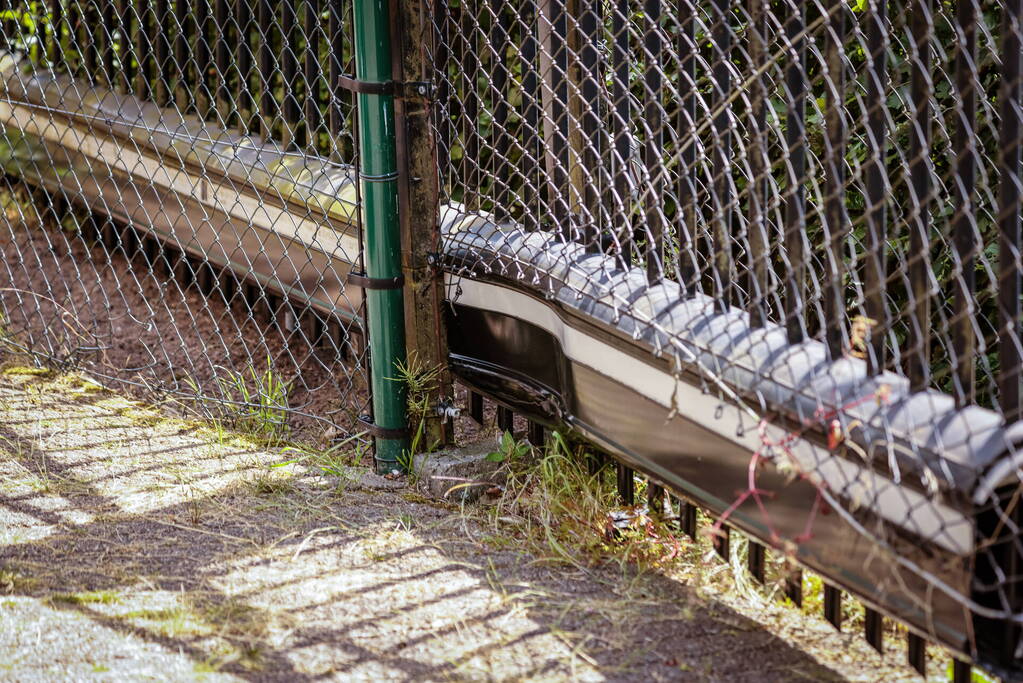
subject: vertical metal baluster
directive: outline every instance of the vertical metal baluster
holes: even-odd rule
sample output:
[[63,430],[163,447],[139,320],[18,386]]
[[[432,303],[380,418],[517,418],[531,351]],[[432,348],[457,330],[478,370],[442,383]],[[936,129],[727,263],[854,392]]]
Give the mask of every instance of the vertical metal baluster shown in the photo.
[[582,72],[581,98],[582,154],[582,171],[584,175],[582,205],[582,230],[583,240],[590,252],[601,251],[601,211],[602,135],[600,120],[601,92],[600,81],[601,75],[598,49],[602,36],[601,0],[583,0],[579,25],[581,35],[580,64]]
[[957,403],[960,407],[973,403],[975,399],[975,365],[976,341],[971,311],[976,291],[975,260],[979,247],[974,229],[975,219],[975,184],[978,142],[976,136],[977,81],[974,71],[976,60],[976,6],[973,0],[963,0],[958,3],[956,23],[963,36],[957,36],[956,89],[959,118],[954,145],[957,152],[954,173],[954,186],[957,206],[952,225],[953,241],[961,271],[956,281],[957,285],[952,326],[953,343],[956,354],[955,374],[957,385],[954,392]]
[[785,33],[790,46],[785,74],[786,105],[787,184],[785,202],[784,250],[790,271],[787,276],[785,322],[788,338],[791,343],[801,343],[806,337],[805,314],[805,266],[807,255],[804,247],[803,232],[805,226],[806,136],[805,117],[807,86],[807,77],[803,67],[806,63],[805,16],[804,2],[796,0],[785,24]]
[[692,503],[679,499],[679,525],[681,531],[693,540],[697,539],[697,507]]
[[239,131],[244,135],[253,132],[253,120],[255,105],[252,84],[252,75],[254,56],[252,48],[252,27],[253,15],[252,0],[237,0],[235,11],[238,30],[236,50],[236,62],[238,87],[237,94],[237,106],[239,118],[238,125]]
[[153,87],[154,71],[154,48],[152,39],[154,28],[158,25],[152,15],[152,0],[136,0],[136,28],[133,41],[137,67],[134,89],[137,98],[144,100],[152,99],[154,91]]
[[[348,116],[343,120],[344,128],[343,128],[345,140],[351,151],[347,153],[347,159],[357,159],[358,131],[358,118],[355,111],[356,107],[356,94],[346,92]],[[339,40],[347,46],[347,60],[343,67],[343,71],[354,74],[356,70],[355,58],[354,35],[357,29],[355,24],[354,9],[345,15],[345,20]]]
[[907,633],[907,662],[912,668],[922,675],[926,677],[926,642],[923,638],[912,632]]
[[[767,208],[766,204],[768,195],[767,170],[770,165],[767,154],[767,89],[762,74],[754,80],[750,115],[751,139],[749,158],[752,178],[748,189],[749,197],[749,228],[750,272],[747,296],[751,324],[758,326],[766,324],[768,317],[768,270],[770,255],[768,239]],[[767,0],[748,0],[750,27],[748,31],[751,68],[760,70],[767,59]]]
[[116,13],[117,29],[116,53],[117,73],[115,80],[119,92],[126,94],[131,92],[133,84],[132,76],[134,72],[132,43],[132,17],[133,11],[132,0],[119,0]]
[[477,128],[480,105],[478,87],[479,58],[476,49],[476,25],[470,8],[464,5],[460,5],[461,30],[464,49],[462,64],[463,102],[463,127],[462,131],[464,150],[462,163],[464,176],[462,181],[468,209],[477,208],[481,178],[479,166],[479,155],[480,142]]
[[[304,5],[303,31],[305,36],[305,45],[303,69],[304,93],[304,105],[305,146],[309,154],[316,155],[318,151],[317,140],[321,118],[319,93],[320,89],[320,69],[319,52],[320,46],[319,35],[319,0],[305,0]],[[438,59],[438,64],[446,63]],[[447,159],[444,155],[439,159]]]
[[[10,19],[0,18],[0,48],[9,49],[13,32],[10,26],[11,22]],[[0,12],[6,14],[11,8],[12,0],[0,0]]]
[[[452,38],[449,23],[450,6],[448,0],[436,0],[434,4],[435,50],[435,62],[439,71],[439,77],[437,85],[437,114],[436,119],[437,141],[441,193],[450,192],[449,179],[449,170],[451,166],[451,114],[452,98],[450,84],[450,45]],[[522,107],[529,106],[523,100]]]
[[544,446],[546,437],[545,432],[545,428],[543,424],[533,421],[529,421],[527,439],[532,445],[539,448]]
[[50,0],[49,4],[50,18],[49,31],[50,29],[48,58],[51,64],[56,66],[63,62],[62,36],[63,32],[64,16],[62,0]]
[[680,280],[689,296],[699,289],[700,266],[695,256],[700,226],[697,220],[698,212],[698,193],[696,185],[696,152],[698,142],[696,116],[697,91],[696,80],[696,67],[699,48],[696,43],[696,8],[693,2],[687,0],[686,6],[680,13],[680,29],[677,36],[676,47],[678,54],[682,56],[678,83],[680,103],[678,111],[676,130],[682,150],[680,160],[682,165],[678,173],[677,199],[679,203],[676,220],[679,224],[679,230],[685,230],[685,239],[692,242],[688,255],[680,266]]
[[871,0],[866,29],[867,59],[866,77],[867,127],[866,141],[869,155],[865,163],[865,223],[867,252],[864,257],[865,314],[875,322],[870,332],[870,344],[866,350],[868,367],[872,373],[879,373],[885,366],[884,337],[890,326],[885,300],[887,275],[886,263],[887,245],[886,202],[887,194],[886,181],[887,177],[886,164],[887,145],[886,96],[888,76],[887,62],[888,36],[887,0]]
[[343,5],[341,0],[328,0],[328,37],[327,42],[329,49],[328,78],[328,91],[331,95],[328,117],[329,141],[334,156],[345,162],[343,151],[338,143],[339,137],[344,129],[345,121],[343,105],[350,101],[352,95],[339,86],[339,78],[344,72],[345,65],[343,61],[345,44],[344,35],[344,23]]
[[953,659],[953,668],[952,683],[971,683],[972,679],[972,668],[970,663],[957,659]]
[[154,14],[152,27],[155,35],[154,56],[155,60],[154,73],[155,82],[153,90],[155,103],[161,107],[168,106],[170,97],[170,84],[173,78],[173,66],[171,62],[171,38],[173,19],[170,14],[170,0],[154,0]]
[[86,0],[78,32],[78,40],[83,50],[83,76],[92,83],[97,83],[96,73],[99,59],[98,47],[100,43],[99,35],[102,29],[98,24],[98,0]]
[[273,92],[273,82],[275,63],[273,52],[273,36],[272,32],[273,20],[271,0],[258,0],[257,22],[258,26],[256,37],[258,45],[259,100],[257,115],[261,135],[268,140],[272,138],[277,116],[277,105]]
[[193,9],[196,28],[194,37],[195,75],[196,79],[194,85],[195,93],[194,98],[199,117],[204,119],[208,117],[213,106],[213,91],[210,72],[213,66],[210,42],[211,28],[209,0],[196,0]]
[[731,188],[732,158],[732,134],[730,120],[731,107],[725,103],[730,94],[732,86],[731,59],[733,33],[730,25],[731,9],[731,0],[714,0],[713,28],[711,41],[714,47],[712,70],[713,89],[711,99],[711,107],[719,111],[714,115],[712,123],[712,175],[713,199],[710,204],[713,214],[710,221],[713,236],[715,289],[714,296],[717,304],[722,307],[736,303],[734,284],[732,217],[733,212]]
[[569,60],[568,37],[568,14],[565,0],[543,0],[550,11],[548,17],[551,25],[552,39],[551,52],[552,66],[548,76],[550,95],[549,114],[553,124],[553,139],[546,141],[553,151],[551,159],[553,167],[549,171],[554,185],[552,209],[556,225],[566,239],[576,239],[574,227],[575,219],[572,204],[572,190],[570,186],[572,161],[569,137],[570,117],[568,79]]
[[626,465],[620,462],[616,462],[616,480],[619,499],[622,505],[627,506],[633,506],[635,503],[635,479],[633,470]]
[[726,524],[722,524],[719,529],[717,534],[713,538],[712,543],[714,551],[727,563],[730,559],[730,546],[731,528]]
[[[34,20],[28,25],[22,25],[18,30],[27,33],[24,37],[27,49],[27,56],[30,62],[34,65],[43,65],[47,59],[46,40],[46,28],[44,22]],[[17,14],[20,16],[22,12],[22,8],[19,2],[15,5]]]
[[631,10],[629,0],[617,0],[612,16],[612,68],[613,72],[611,122],[613,134],[614,162],[614,200],[616,208],[611,229],[617,231],[623,266],[628,267],[632,260],[633,245],[632,226],[632,205],[630,176],[631,146],[631,95],[629,87],[630,57],[630,36]]
[[1000,135],[998,217],[999,230],[998,301],[998,377],[999,405],[1008,423],[1019,420],[1023,415],[1020,397],[1021,362],[1020,333],[1021,306],[1020,302],[1021,284],[1020,250],[1021,174],[1021,84],[1021,23],[1023,19],[1023,0],[1004,0],[1002,27],[1002,79],[1000,95]]
[[115,69],[115,37],[116,29],[115,18],[116,14],[114,0],[99,0],[101,9],[99,30],[103,35],[101,65],[104,85],[110,88],[116,88]]
[[842,619],[842,590],[829,584],[824,584],[823,591],[823,610],[825,619],[834,626],[837,630],[841,631]]
[[660,102],[662,87],[661,57],[662,43],[660,24],[661,18],[661,0],[644,0],[645,29],[644,36],[644,103],[645,141],[643,157],[647,178],[644,190],[644,209],[647,234],[644,258],[648,282],[654,284],[663,279],[664,239],[664,230],[661,213],[663,187],[661,150],[663,133],[662,108]]
[[844,206],[845,158],[847,131],[844,115],[845,73],[844,43],[846,31],[845,0],[836,0],[827,31],[826,82],[826,135],[824,167],[825,173],[825,219],[828,253],[826,279],[823,289],[826,340],[832,359],[841,358],[844,352],[844,334],[846,327],[843,281],[844,261],[843,256],[844,240],[847,224]]
[[216,24],[215,28],[216,42],[215,50],[216,84],[216,104],[220,120],[225,127],[229,124],[235,109],[229,85],[229,76],[232,70],[231,59],[232,52],[231,45],[231,11],[230,0],[216,0],[215,9]]
[[507,162],[510,149],[507,131],[507,125],[509,109],[507,88],[509,80],[508,76],[507,59],[508,36],[505,25],[508,20],[503,11],[503,5],[497,5],[489,31],[490,57],[493,62],[490,69],[490,86],[492,123],[491,138],[491,176],[493,184],[492,194],[494,203],[494,214],[499,222],[507,219],[511,208],[508,201],[513,166]]
[[190,51],[188,38],[191,19],[190,0],[175,0],[176,34],[174,44],[175,80],[175,102],[178,112],[182,114],[186,113],[190,105],[190,93],[188,87],[188,77],[190,58]]
[[280,60],[282,77],[283,105],[282,146],[286,149],[294,145],[295,131],[300,121],[302,113],[297,94],[298,82],[298,62],[296,53],[298,44],[298,29],[296,5],[294,0],[285,0],[281,4],[281,55]]
[[796,567],[784,580],[784,593],[797,607],[801,607],[803,603],[802,570]]
[[751,539],[748,545],[748,551],[747,564],[750,574],[754,580],[761,584],[765,583],[766,555],[766,548],[761,544]]
[[[525,182],[520,199],[523,208],[524,224],[527,230],[539,230],[539,214],[529,210],[532,206],[541,203],[534,201],[536,197],[544,197],[548,187],[541,180],[542,137],[540,133],[540,94],[538,40],[536,32],[537,24],[536,4],[534,0],[524,0],[523,5],[523,23],[526,34],[522,42],[521,63],[523,74],[524,121],[525,125],[521,142],[525,151],[521,161]],[[543,201],[550,202],[549,198]]]
[[881,613],[869,607],[865,606],[864,627],[864,636],[867,643],[879,653],[884,653],[883,640],[883,618]]
[[[67,74],[78,75],[81,67],[83,46],[77,42],[78,28],[82,11],[85,4],[83,0],[78,1],[69,3],[65,9],[61,4],[62,20],[58,34],[59,42],[57,47],[58,53],[56,59],[64,68]],[[0,49],[3,45],[3,38],[0,36]],[[62,0],[53,0],[60,6]]]
[[909,168],[911,191],[915,205],[911,210],[909,218],[910,239],[907,256],[911,306],[908,342],[910,351],[907,361],[907,373],[913,390],[920,390],[928,386],[930,379],[930,317],[931,305],[929,292],[930,260],[927,255],[930,249],[931,172],[930,168],[931,126],[932,115],[930,101],[933,85],[930,73],[931,64],[932,8],[933,0],[918,0],[910,13],[910,29],[914,44],[912,65],[911,97],[915,111],[910,137],[910,157]]
[[470,400],[469,413],[473,420],[482,426],[484,419],[484,400],[482,395],[474,391],[469,391],[469,402]]
[[510,409],[500,405],[498,405],[496,409],[496,421],[498,428],[502,433],[507,432],[515,438],[514,421],[514,412]]

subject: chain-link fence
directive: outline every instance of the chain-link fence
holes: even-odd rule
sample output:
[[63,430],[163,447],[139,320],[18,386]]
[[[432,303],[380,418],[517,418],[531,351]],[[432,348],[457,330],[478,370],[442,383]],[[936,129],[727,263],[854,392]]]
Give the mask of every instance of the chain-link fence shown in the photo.
[[[840,581],[863,599],[959,651],[1011,669],[1019,664],[1023,546],[1018,501],[1023,475],[1016,462],[1021,376],[1021,4],[1016,0],[869,0],[828,2],[705,0],[508,0],[433,4],[439,91],[435,124],[447,210],[443,226],[455,329],[476,334],[471,345],[492,349],[486,362],[544,379],[522,394],[518,408],[545,406],[720,516]],[[518,341],[547,339],[559,372],[542,373],[490,316],[502,307]],[[484,388],[490,370],[457,357],[479,355],[451,333],[456,369]],[[644,347],[673,382],[659,380],[618,350]],[[609,350],[598,352],[592,340],[604,336]],[[746,455],[725,465],[737,444]]]
[[852,2],[709,2],[672,5],[651,0],[645,3],[492,2],[439,8],[436,21],[443,64],[438,130],[448,197],[530,230],[552,230],[593,253],[607,253],[619,268],[642,267],[652,282],[668,279],[788,328],[792,341],[825,337],[834,356],[849,350],[868,360],[874,370],[893,369],[913,379],[914,388],[934,387],[954,396],[959,404],[993,407],[1013,418],[1019,417],[1018,270],[1016,229],[1018,65],[1003,55],[1014,54],[1016,25],[1010,2]]
[[[688,498],[677,513],[691,532],[694,504],[813,569],[865,600],[868,638],[881,610],[959,652],[1007,673],[1022,671],[1023,575],[1019,467],[1021,354],[1021,2],[682,0],[502,0],[418,3],[432,17],[434,84],[384,82],[383,43],[374,43],[374,78],[353,80],[354,16],[345,2],[242,0],[55,0],[0,5],[0,158],[5,219],[0,240],[4,346],[42,363],[87,367],[94,375],[154,392],[278,438],[290,429],[313,438],[361,433],[359,415],[368,412],[364,286],[396,304],[403,276],[364,274],[359,188],[352,89],[391,114],[391,97],[401,104],[400,144],[410,147],[411,118],[431,96],[441,180],[441,243],[402,249],[445,270],[451,366],[467,384],[502,400],[501,426],[515,428],[510,409],[572,428]],[[407,173],[423,149],[392,168],[383,151],[394,138],[371,147],[387,164],[360,179],[391,206],[429,179]],[[401,427],[390,424],[376,433],[397,448]],[[419,288],[428,265],[404,263]],[[833,588],[825,604],[840,619]]]
[[94,376],[139,387],[276,438],[288,434],[312,439],[360,433],[356,417],[369,409],[361,289],[345,286],[349,269],[361,270],[362,255],[352,95],[334,85],[353,60],[351,4],[318,2],[142,0],[4,3],[0,9],[0,164],[5,175],[0,188],[5,212],[0,242],[4,344],[7,349],[27,353],[40,362],[86,367]]

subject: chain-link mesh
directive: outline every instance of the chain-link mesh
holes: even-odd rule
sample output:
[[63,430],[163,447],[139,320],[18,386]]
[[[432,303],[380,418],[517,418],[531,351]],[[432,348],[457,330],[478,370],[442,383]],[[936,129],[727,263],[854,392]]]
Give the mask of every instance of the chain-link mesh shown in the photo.
[[[692,482],[724,461],[709,433],[728,422],[732,441],[748,443],[749,480],[739,491],[711,475],[696,499],[726,519],[745,511],[746,529],[841,579],[846,587],[956,649],[1013,669],[1020,662],[1023,563],[1015,440],[1021,415],[1020,150],[1021,4],[1019,0],[798,2],[766,0],[509,0],[433,3],[439,90],[435,124],[447,210],[443,220],[446,266],[461,276],[448,290],[452,302],[483,308],[506,294],[478,283],[498,282],[552,301],[564,321],[548,324],[579,376],[560,381],[577,392],[561,408],[572,420],[587,410],[609,423],[644,406],[588,406],[585,394],[610,377],[618,387],[640,386],[626,356],[590,371],[579,358],[590,352],[567,331],[580,318],[669,362],[677,383],[645,433],[641,414],[604,442],[635,455],[645,469]],[[658,444],[649,431],[671,433],[674,417],[696,416],[709,411],[702,443]],[[821,510],[834,512],[857,534],[814,545],[826,532]],[[767,462],[814,489],[771,487],[758,466]]]
[[317,437],[358,433],[356,416],[367,410],[368,392],[361,290],[344,286],[349,268],[361,269],[352,95],[333,86],[353,59],[351,4],[318,2],[139,0],[7,2],[0,7],[0,157],[4,219],[0,243],[4,346],[46,363],[85,367],[95,375],[156,392],[268,436]]

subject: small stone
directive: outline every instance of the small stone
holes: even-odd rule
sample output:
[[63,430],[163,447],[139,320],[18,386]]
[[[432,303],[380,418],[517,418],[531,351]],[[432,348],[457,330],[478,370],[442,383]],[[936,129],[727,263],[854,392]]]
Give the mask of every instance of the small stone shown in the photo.
[[488,442],[481,442],[458,448],[433,453],[417,455],[413,461],[413,468],[418,478],[420,487],[432,497],[452,502],[474,502],[490,490],[500,489],[504,482],[504,474],[500,470],[501,463],[491,461],[486,458],[494,449]]

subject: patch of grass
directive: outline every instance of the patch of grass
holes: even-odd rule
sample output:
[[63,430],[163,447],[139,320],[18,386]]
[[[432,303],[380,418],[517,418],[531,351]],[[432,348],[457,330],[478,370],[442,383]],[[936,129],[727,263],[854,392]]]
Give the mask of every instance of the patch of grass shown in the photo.
[[441,366],[429,366],[413,351],[405,362],[399,360],[396,364],[396,377],[390,379],[401,384],[405,392],[407,413],[411,429],[409,447],[399,457],[399,466],[410,475],[410,483],[415,484],[415,475],[413,466],[413,459],[416,454],[423,452],[434,452],[441,442],[425,443],[427,436],[427,418],[433,413],[433,404],[443,369]]
[[260,373],[252,366],[247,372],[224,369],[225,376],[218,379],[229,409],[232,426],[242,432],[257,437],[269,445],[279,445],[289,433],[288,416],[290,384],[278,376],[269,357],[266,361],[266,369]]
[[28,591],[39,582],[36,578],[24,575],[12,568],[0,566],[0,592],[10,594]]
[[257,641],[265,635],[269,628],[268,617],[263,611],[236,598],[227,598],[219,601],[199,601],[194,606],[197,612],[201,613],[205,620],[219,629],[222,634],[251,643]]
[[130,611],[119,615],[120,619],[133,622],[137,625],[158,635],[170,638],[175,638],[195,636],[205,636],[213,633],[214,628],[192,610],[184,606],[178,606],[162,609],[142,609]]
[[324,450],[301,444],[291,445],[284,448],[283,452],[292,456],[287,460],[273,464],[271,468],[279,468],[299,464],[316,469],[323,475],[338,477],[341,481],[340,486],[352,481],[358,476],[358,471],[369,449],[369,444],[360,440],[366,433],[360,432],[334,444]]
[[546,561],[581,566],[599,564],[610,560],[645,567],[663,566],[679,557],[677,539],[662,520],[648,514],[641,507],[625,508],[618,506],[614,478],[607,467],[591,475],[586,466],[583,447],[570,444],[559,432],[553,432],[546,448],[538,449],[509,440],[502,435],[500,457],[507,479],[504,493],[495,504],[482,513],[492,532],[489,539],[505,535],[510,536],[508,544],[516,543]]
[[119,592],[106,590],[108,591],[91,591],[71,593],[62,593],[54,594],[48,597],[49,602],[77,605],[102,604],[115,604],[119,602],[121,598]]
[[218,658],[212,657],[206,660],[195,662],[193,666],[193,672],[197,674],[216,673],[223,667],[224,661]]
[[3,375],[13,377],[40,377],[44,378],[53,376],[55,374],[53,369],[15,365],[6,365],[0,372]]
[[151,428],[159,424],[164,420],[164,416],[148,408],[136,405],[129,404],[116,409],[112,411],[117,417],[125,418],[134,426]]
[[434,508],[447,510],[456,509],[455,505],[447,501],[442,501],[431,498],[424,495],[411,488],[399,490],[398,494],[402,499],[410,503],[430,506]]
[[260,468],[248,478],[244,482],[245,487],[251,494],[262,497],[277,497],[291,495],[298,491],[291,475],[282,473],[266,468]]

